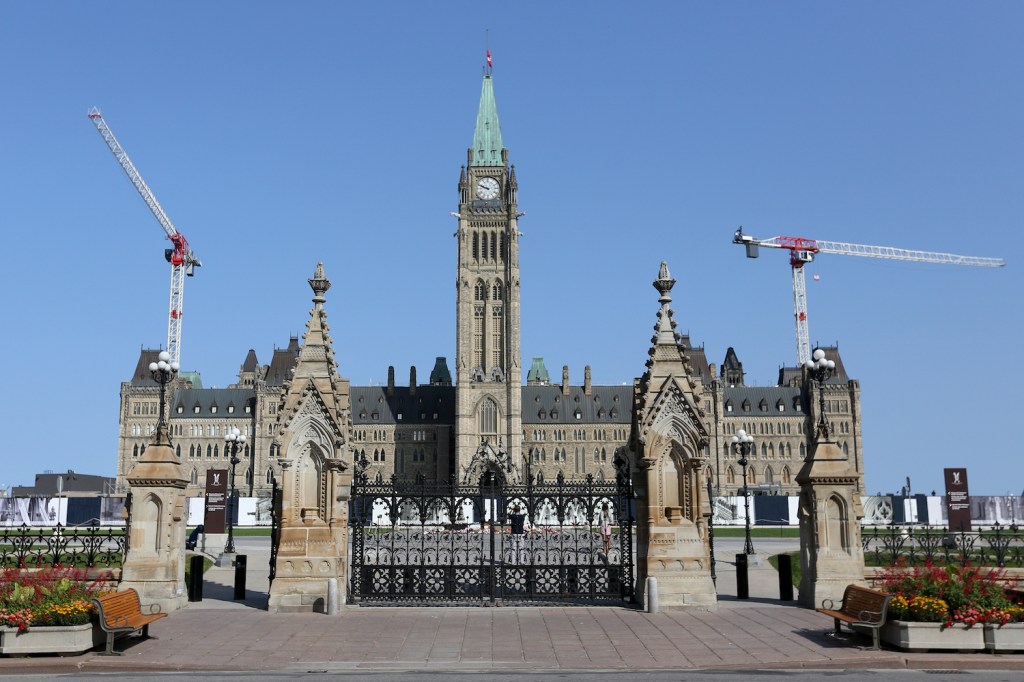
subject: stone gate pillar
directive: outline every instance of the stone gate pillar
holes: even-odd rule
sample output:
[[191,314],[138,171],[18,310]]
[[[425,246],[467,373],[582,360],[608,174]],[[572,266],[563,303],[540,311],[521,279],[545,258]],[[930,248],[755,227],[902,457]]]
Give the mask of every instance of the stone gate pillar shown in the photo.
[[275,563],[275,577],[271,585],[268,607],[270,611],[326,611],[329,579],[336,578],[343,591],[347,576],[347,547],[348,499],[352,476],[350,389],[348,380],[339,377],[323,304],[330,284],[320,263],[309,284],[314,292],[314,305],[292,377],[284,385],[274,439],[280,458],[276,463],[282,488],[282,498]]
[[710,610],[717,609],[717,596],[710,572],[710,556],[706,520],[710,511],[701,489],[701,472],[706,462],[709,429],[703,408],[702,387],[699,377],[689,372],[687,358],[676,334],[669,293],[676,282],[669,275],[667,264],[663,262],[654,286],[659,292],[661,305],[646,371],[635,385],[634,423],[634,450],[646,483],[646,491],[638,500],[638,590],[646,600],[646,578],[656,577],[659,607]]
[[187,508],[185,489],[189,482],[172,448],[165,424],[161,423],[152,444],[148,446],[127,476],[132,496],[129,523],[129,547],[122,569],[121,589],[133,588],[138,592],[143,605],[158,604],[163,611],[171,611],[183,608],[187,601],[184,579]]
[[819,608],[824,599],[841,600],[846,586],[852,583],[864,584],[864,559],[861,541],[861,520],[864,514],[860,498],[860,477],[852,456],[844,453],[835,439],[824,409],[825,382],[832,372],[822,350],[816,350],[813,360],[807,366],[809,376],[817,382],[820,399],[816,443],[795,479],[800,485],[799,508],[801,582],[799,588],[799,603],[806,608]]

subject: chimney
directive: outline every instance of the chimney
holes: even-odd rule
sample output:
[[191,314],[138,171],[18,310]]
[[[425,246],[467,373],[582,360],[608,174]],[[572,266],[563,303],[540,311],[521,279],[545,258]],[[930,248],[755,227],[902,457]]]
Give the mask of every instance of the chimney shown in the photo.
[[715,363],[710,363],[709,366],[709,372],[710,374],[714,379],[717,375],[717,367]]
[[416,368],[415,366],[411,366],[410,370],[409,389],[409,395],[411,396],[415,395],[417,385]]
[[395,377],[394,366],[388,366],[387,395],[390,397],[394,395]]
[[568,365],[564,365],[562,371],[562,393],[565,397],[569,395],[569,369]]
[[584,372],[584,394],[589,396],[592,392],[591,373],[591,369],[589,365],[586,365]]

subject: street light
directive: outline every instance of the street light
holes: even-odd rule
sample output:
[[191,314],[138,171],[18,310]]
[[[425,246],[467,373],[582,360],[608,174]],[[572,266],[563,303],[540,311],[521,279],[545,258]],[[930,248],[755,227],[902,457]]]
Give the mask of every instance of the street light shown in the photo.
[[755,554],[751,538],[747,471],[748,457],[752,450],[754,438],[741,428],[731,439],[734,452],[739,455],[738,464],[742,467],[744,504],[745,510],[745,538],[744,553],[748,555]]
[[177,374],[179,370],[179,362],[170,362],[170,354],[165,351],[160,351],[157,362],[151,362],[148,367],[152,377],[160,386],[159,416],[157,428],[158,440],[161,429],[165,428],[165,398],[166,386]]
[[235,549],[233,535],[233,520],[237,498],[237,492],[235,488],[235,469],[240,460],[237,455],[238,451],[246,441],[246,436],[235,427],[231,427],[224,436],[226,452],[230,453],[231,475],[230,503],[228,507],[228,534],[224,550],[225,554],[235,554]]
[[819,348],[814,350],[811,360],[806,361],[804,365],[813,380],[818,384],[819,394],[819,416],[817,428],[818,437],[828,441],[831,435],[832,428],[825,414],[825,402],[824,383],[833,375],[836,365],[834,361],[826,359],[824,350]]

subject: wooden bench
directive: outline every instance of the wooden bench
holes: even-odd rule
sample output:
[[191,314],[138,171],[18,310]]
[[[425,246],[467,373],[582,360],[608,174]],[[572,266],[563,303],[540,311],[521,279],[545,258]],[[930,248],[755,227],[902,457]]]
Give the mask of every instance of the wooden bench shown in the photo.
[[159,611],[159,605],[152,605],[149,614],[143,614],[137,590],[129,589],[104,595],[90,600],[96,605],[101,629],[107,633],[106,655],[121,655],[121,652],[115,652],[113,648],[116,637],[141,630],[143,638],[149,638],[148,628],[151,623],[168,615]]
[[872,631],[873,639],[873,649],[878,650],[880,646],[879,630],[885,622],[888,604],[893,595],[877,590],[852,584],[845,589],[841,607],[837,610],[832,599],[823,600],[823,607],[815,610],[819,612],[834,618],[836,635],[840,633],[841,623],[845,622],[851,627],[867,628]]

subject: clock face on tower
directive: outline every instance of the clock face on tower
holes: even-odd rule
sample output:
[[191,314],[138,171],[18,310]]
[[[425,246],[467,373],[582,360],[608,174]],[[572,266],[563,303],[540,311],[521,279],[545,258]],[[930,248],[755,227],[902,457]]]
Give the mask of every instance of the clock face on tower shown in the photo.
[[499,191],[499,183],[494,177],[484,177],[477,182],[476,189],[476,193],[477,197],[483,200],[492,200],[498,197]]

